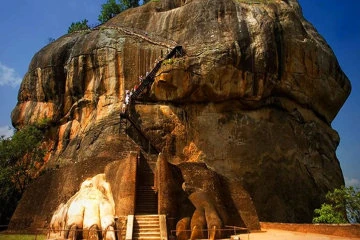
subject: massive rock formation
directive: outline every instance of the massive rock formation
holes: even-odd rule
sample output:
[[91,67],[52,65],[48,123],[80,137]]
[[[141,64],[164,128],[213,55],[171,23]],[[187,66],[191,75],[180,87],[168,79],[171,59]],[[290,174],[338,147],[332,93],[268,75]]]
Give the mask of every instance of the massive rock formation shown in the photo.
[[[13,125],[18,128],[45,119],[50,122],[44,144],[47,148],[47,169],[56,169],[45,174],[27,190],[12,220],[12,228],[47,226],[58,205],[67,201],[77,190],[82,181],[104,171],[106,164],[115,164],[120,171],[108,178],[120,177],[128,152],[143,148],[137,135],[149,140],[154,148],[163,153],[170,167],[166,176],[180,175],[172,181],[178,192],[186,197],[186,210],[171,213],[179,222],[179,228],[187,228],[190,222],[212,221],[216,224],[244,224],[256,229],[252,206],[248,206],[249,218],[239,196],[251,197],[260,221],[311,222],[313,209],[319,206],[327,191],[345,184],[335,151],[340,137],[331,127],[331,123],[350,92],[351,86],[327,43],[303,17],[297,0],[246,1],[242,0],[162,0],[151,2],[141,7],[130,9],[116,16],[106,23],[94,29],[65,35],[42,49],[33,57],[20,89],[17,105],[12,114]],[[125,91],[138,83],[138,77],[151,70],[156,60],[177,44],[183,46],[185,55],[164,61],[151,87],[142,100],[130,106],[131,118],[136,128],[121,132],[119,116]],[[181,205],[182,197],[173,197],[174,207]],[[134,137],[137,144],[128,137],[126,133]],[[164,206],[170,213],[171,208]],[[33,206],[35,200],[40,203]]]

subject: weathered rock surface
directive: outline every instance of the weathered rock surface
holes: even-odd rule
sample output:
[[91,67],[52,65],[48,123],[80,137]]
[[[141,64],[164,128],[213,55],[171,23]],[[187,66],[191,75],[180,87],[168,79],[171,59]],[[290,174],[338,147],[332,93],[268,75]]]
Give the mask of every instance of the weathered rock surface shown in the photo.
[[[104,163],[92,166],[92,175],[84,175],[81,168],[76,171],[80,179],[66,187],[74,190],[87,178],[103,172],[106,164],[124,159],[120,155],[140,148],[119,131],[119,115],[125,91],[138,83],[138,77],[151,70],[156,59],[177,43],[183,46],[186,54],[182,57],[168,60],[164,62],[149,93],[147,100],[134,106],[131,111],[133,121],[138,125],[142,133],[153,145],[167,156],[168,161],[179,169],[186,186],[193,175],[180,166],[204,164],[207,170],[199,171],[204,173],[210,170],[225,179],[227,191],[235,201],[234,206],[239,210],[236,186],[230,182],[239,182],[252,198],[260,221],[311,222],[313,209],[319,206],[327,191],[343,184],[344,180],[335,152],[340,138],[331,127],[331,123],[350,92],[351,86],[327,43],[302,16],[301,9],[296,0],[281,1],[273,0],[258,4],[240,0],[205,0],[179,1],[163,0],[125,11],[94,30],[65,35],[38,52],[32,60],[19,92],[18,103],[12,114],[13,125],[19,127],[45,119],[51,120],[46,140],[49,152],[47,167],[60,165],[61,174],[69,174],[61,169],[84,164],[103,158]],[[31,215],[25,213],[26,206],[34,203],[22,200],[13,218],[13,226],[26,217],[30,227],[39,226],[40,221],[50,221],[51,215],[61,201],[55,199],[69,197],[67,190],[57,187],[56,197],[49,197],[55,191],[44,191],[43,196],[48,196],[47,206],[38,205]],[[34,191],[40,196],[38,187],[45,181],[40,179],[24,194],[24,199],[31,199]],[[190,193],[189,198],[196,206],[196,197]],[[51,172],[41,178],[51,178]],[[227,220],[219,214],[221,222]]]

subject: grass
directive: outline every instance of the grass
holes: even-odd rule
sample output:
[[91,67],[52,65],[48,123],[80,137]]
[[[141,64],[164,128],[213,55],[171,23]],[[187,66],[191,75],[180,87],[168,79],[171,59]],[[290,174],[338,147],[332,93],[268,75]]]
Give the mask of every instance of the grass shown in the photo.
[[47,236],[38,234],[40,235],[21,234],[4,234],[0,233],[0,240],[36,240],[45,240]]

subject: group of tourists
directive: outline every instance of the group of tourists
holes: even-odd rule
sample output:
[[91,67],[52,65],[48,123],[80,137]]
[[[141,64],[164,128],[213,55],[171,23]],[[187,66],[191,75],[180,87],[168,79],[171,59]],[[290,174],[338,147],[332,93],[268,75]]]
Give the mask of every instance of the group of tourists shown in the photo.
[[[146,77],[144,78],[141,74],[141,76],[139,76],[139,83],[134,85],[134,87],[130,90],[126,90],[125,93],[125,98],[124,102],[122,106],[122,114],[125,114],[126,112],[127,107],[131,100],[132,95],[134,94],[141,84],[142,84],[143,80],[148,76],[149,72],[146,72]],[[160,57],[155,60],[154,67],[155,68],[157,64],[161,63],[161,62],[165,59]],[[166,53],[167,56],[171,51],[169,48]]]
[[[139,78],[139,83],[134,85],[134,87],[130,90],[125,90],[125,98],[124,103],[122,107],[122,113],[125,114],[127,107],[131,100],[132,95],[133,95],[138,88],[142,83],[144,79],[145,78],[141,75]],[[148,72],[146,72],[146,77],[148,74]]]

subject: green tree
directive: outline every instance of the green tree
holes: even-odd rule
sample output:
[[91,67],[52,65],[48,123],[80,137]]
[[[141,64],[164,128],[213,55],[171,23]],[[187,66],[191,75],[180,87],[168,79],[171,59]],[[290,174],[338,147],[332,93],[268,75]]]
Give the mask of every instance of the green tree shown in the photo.
[[90,29],[90,27],[88,25],[88,21],[89,20],[85,19],[84,20],[73,23],[75,22],[73,22],[68,29],[68,33],[72,33],[72,32],[84,30]]
[[40,146],[43,135],[42,131],[38,128],[34,126],[28,126],[16,132],[13,136],[9,138],[0,137],[0,204],[3,208],[0,208],[0,224],[7,224],[12,214],[16,207],[18,201],[25,190],[27,185],[39,174],[39,169],[43,164],[44,152]]
[[104,23],[116,15],[124,10],[124,6],[121,5],[115,2],[117,1],[114,0],[107,0],[107,2],[106,3],[101,5],[101,12],[99,16],[98,15],[98,20],[102,23]]
[[360,223],[360,194],[359,190],[351,186],[347,187],[342,186],[340,189],[336,189],[332,192],[328,192],[326,195],[326,202],[322,204],[320,209],[314,209],[314,215],[313,222],[316,223],[348,223],[346,222]]
[[115,0],[107,0],[107,2],[106,3],[101,5],[101,12],[99,16],[98,15],[98,19],[101,23],[105,23],[106,22],[116,15],[129,8],[135,7],[139,6],[139,0],[119,0],[118,2]]
[[138,7],[139,5],[139,0],[120,0],[120,4],[121,2],[126,8],[127,10],[127,8]]

